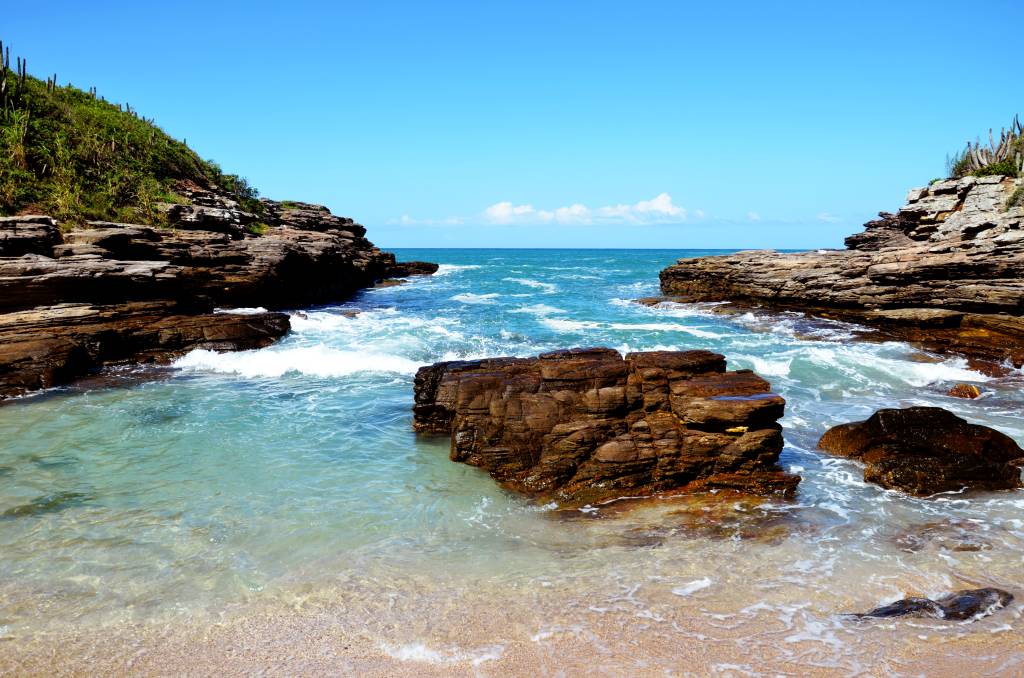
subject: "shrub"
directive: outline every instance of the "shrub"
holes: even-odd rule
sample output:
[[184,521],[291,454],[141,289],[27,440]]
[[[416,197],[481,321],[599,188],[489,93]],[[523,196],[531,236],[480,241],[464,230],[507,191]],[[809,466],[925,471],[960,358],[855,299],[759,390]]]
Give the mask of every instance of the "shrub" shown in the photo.
[[1006,210],[1016,207],[1024,207],[1024,186],[1019,186],[1009,198],[1005,206]]

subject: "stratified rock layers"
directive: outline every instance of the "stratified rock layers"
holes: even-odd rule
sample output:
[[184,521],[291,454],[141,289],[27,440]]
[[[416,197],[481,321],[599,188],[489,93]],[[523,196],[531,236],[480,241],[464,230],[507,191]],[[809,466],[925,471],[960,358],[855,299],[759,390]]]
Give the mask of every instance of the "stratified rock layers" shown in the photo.
[[705,351],[631,353],[624,358],[613,349],[572,349],[529,358],[500,358],[462,362],[447,362],[421,368],[415,378],[414,430],[451,435],[451,459],[481,467],[506,486],[537,498],[572,505],[672,491],[726,488],[762,494],[792,495],[800,478],[783,472],[777,464],[783,442],[778,419],[783,415],[784,399],[770,392],[770,384],[749,370],[727,372],[724,356]]
[[771,251],[747,251],[729,255],[684,259],[660,272],[662,292],[696,301],[730,301],[801,310],[893,328],[915,342],[933,340],[933,346],[1021,365],[1024,357],[1024,207],[1006,207],[1019,183],[1007,177],[993,176],[944,181],[910,191],[906,203],[896,215],[881,213],[880,219],[867,223],[865,231],[846,239],[848,250],[820,250],[786,255]]
[[63,234],[56,221],[46,216],[0,217],[0,398],[67,382],[101,365],[137,360],[164,360],[193,348],[225,350],[264,347],[289,330],[287,315],[269,312],[238,314],[213,313],[215,307],[261,307],[276,309],[337,301],[386,277],[431,272],[430,264],[396,265],[394,255],[378,249],[364,237],[365,228],[316,205],[263,201],[262,224],[230,198],[196,188],[184,191],[192,205],[166,205],[172,228],[95,221]]

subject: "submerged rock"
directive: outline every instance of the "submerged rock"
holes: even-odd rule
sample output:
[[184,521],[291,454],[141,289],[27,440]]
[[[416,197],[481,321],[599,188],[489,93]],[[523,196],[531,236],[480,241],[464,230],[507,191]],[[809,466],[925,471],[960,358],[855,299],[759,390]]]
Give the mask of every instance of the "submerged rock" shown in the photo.
[[946,352],[953,351],[997,362],[1009,361],[1020,367],[1024,358],[1024,206],[1006,208],[1007,200],[1021,184],[1004,176],[970,177],[913,189],[897,214],[882,213],[879,219],[865,224],[865,232],[846,239],[847,250],[822,250],[785,254],[772,251],[746,251],[733,254],[683,259],[660,272],[662,293],[683,296],[693,301],[724,301],[798,311],[876,326],[900,338]]
[[914,597],[903,599],[887,605],[876,608],[866,613],[850,615],[857,618],[888,618],[904,616],[924,617],[953,620],[966,620],[984,616],[1007,606],[1014,600],[1013,595],[1003,590],[994,588],[981,588],[953,592],[936,600]]
[[1020,465],[1024,464],[1024,451],[1009,436],[988,427],[972,424],[942,408],[913,407],[902,409],[882,409],[864,421],[843,424],[828,430],[817,444],[825,452],[865,462],[864,480],[919,496],[964,489],[998,490],[1022,487]]
[[28,517],[61,511],[84,503],[93,499],[88,495],[77,492],[66,491],[39,497],[27,503],[7,509],[0,514],[0,519],[11,519]]
[[439,363],[419,369],[415,381],[414,430],[451,435],[451,459],[480,467],[511,488],[539,498],[572,505],[680,490],[732,489],[761,494],[793,495],[800,477],[783,472],[777,464],[783,442],[778,419],[783,415],[784,399],[770,392],[770,384],[749,370],[727,372],[724,356],[706,351],[630,353],[624,358],[612,348],[562,350],[532,358],[500,358],[472,361]]

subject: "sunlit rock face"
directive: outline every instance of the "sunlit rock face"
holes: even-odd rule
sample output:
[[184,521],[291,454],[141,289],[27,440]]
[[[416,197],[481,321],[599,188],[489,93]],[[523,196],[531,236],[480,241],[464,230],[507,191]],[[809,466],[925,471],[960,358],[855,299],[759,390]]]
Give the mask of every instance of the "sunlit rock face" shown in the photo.
[[620,353],[608,348],[565,350],[525,359],[507,358],[441,363],[419,369],[415,382],[415,430],[451,435],[451,459],[478,466],[512,489],[569,506],[626,497],[682,490],[733,489],[752,493],[792,495],[800,478],[781,472],[777,462],[783,443],[778,419],[783,415],[784,399],[770,392],[770,384],[749,370],[727,371],[724,356],[707,351]]
[[895,330],[909,340],[927,342],[929,346],[1020,365],[1024,358],[1024,206],[1011,204],[1020,182],[1004,176],[973,177],[944,181],[910,191],[905,205],[895,214],[881,213],[879,219],[866,223],[864,231],[846,239],[847,250],[823,250],[786,254],[769,251],[747,251],[729,255],[682,259],[660,273],[662,292],[691,300],[744,302],[853,319]]

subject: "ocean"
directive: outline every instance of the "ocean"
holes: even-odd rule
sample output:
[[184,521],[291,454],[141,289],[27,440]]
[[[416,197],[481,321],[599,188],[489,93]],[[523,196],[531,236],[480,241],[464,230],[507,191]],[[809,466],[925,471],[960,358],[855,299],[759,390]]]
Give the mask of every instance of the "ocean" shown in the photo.
[[[342,304],[292,312],[292,333],[270,348],[234,353],[191,352],[168,367],[126,367],[79,384],[6,403],[0,413],[0,656],[37,658],[85,638],[102,649],[89,661],[124,660],[192,633],[222,641],[301,633],[310,619],[344,637],[364,664],[351,664],[339,644],[337,661],[380,671],[494,673],[599,666],[611,675],[696,671],[697,675],[754,675],[812,668],[827,673],[917,674],[921,661],[974,660],[973,667],[1013,676],[1024,674],[1024,636],[1019,605],[969,624],[922,620],[858,624],[841,616],[910,595],[938,595],[961,587],[996,586],[1024,596],[1024,491],[911,498],[863,482],[860,465],[815,451],[816,440],[831,425],[865,418],[879,408],[934,404],[1024,441],[1024,378],[1018,370],[993,378],[971,369],[964,359],[931,355],[902,343],[855,341],[847,324],[767,312],[722,315],[709,304],[642,306],[633,300],[658,294],[658,271],[678,259],[710,252],[671,250],[405,250],[397,257],[440,262],[438,274],[367,291]],[[524,355],[573,346],[609,346],[621,351],[706,349],[723,353],[732,368],[753,368],[787,399],[782,464],[803,477],[796,500],[698,498],[644,504],[629,512],[589,506],[576,512],[538,505],[506,492],[476,468],[449,461],[447,439],[416,437],[411,430],[412,380],[417,367],[443,360]],[[985,395],[974,402],[945,395],[958,382],[976,383]],[[702,647],[695,665],[680,668],[680,652]]]

